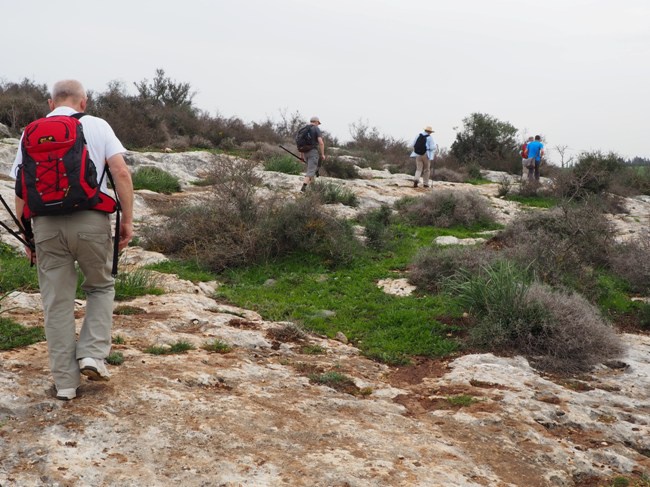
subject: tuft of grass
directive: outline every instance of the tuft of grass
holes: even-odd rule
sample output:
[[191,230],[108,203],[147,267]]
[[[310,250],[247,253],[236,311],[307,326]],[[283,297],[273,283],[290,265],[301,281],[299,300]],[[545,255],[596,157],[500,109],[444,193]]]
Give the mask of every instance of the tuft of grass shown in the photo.
[[9,350],[14,348],[23,347],[46,340],[43,327],[25,327],[8,318],[0,317],[0,350]]
[[170,346],[169,353],[173,354],[177,354],[186,353],[187,351],[195,349],[195,348],[191,343],[184,341],[178,341]]
[[117,366],[121,365],[124,361],[124,357],[122,353],[118,351],[114,352],[111,352],[107,358],[106,359],[107,362],[111,365]]
[[141,308],[127,305],[121,305],[114,308],[113,314],[118,315],[122,315],[126,316],[135,315],[146,314],[145,310]]
[[186,341],[179,341],[168,346],[151,346],[145,349],[145,353],[156,355],[160,355],[179,354],[185,353],[196,348],[190,343]]
[[347,206],[354,207],[359,205],[358,199],[355,193],[350,190],[332,182],[327,182],[315,181],[311,186],[311,191],[319,195],[320,199],[326,204],[340,203]]
[[111,341],[113,344],[122,345],[126,343],[126,340],[121,335],[117,335],[113,337]]
[[145,189],[159,193],[166,194],[170,194],[181,190],[180,182],[177,177],[157,167],[141,167],[133,172],[132,177],[134,189]]
[[276,155],[268,159],[264,164],[264,170],[271,171],[294,175],[298,175],[303,172],[304,164],[300,162],[292,156],[288,155]]
[[232,346],[231,346],[224,342],[218,339],[213,340],[215,341],[210,342],[206,342],[201,348],[207,351],[222,354],[228,353],[233,350]]
[[479,401],[472,396],[465,394],[459,394],[461,395],[450,396],[446,398],[447,402],[452,406],[457,407],[467,407]]
[[131,272],[120,273],[115,280],[115,300],[123,300],[139,296],[148,295],[161,295],[165,293],[161,288],[157,287],[157,281],[154,275],[150,272],[144,269],[139,268]]
[[354,394],[358,393],[358,389],[353,380],[346,375],[335,371],[331,371],[318,374],[317,373],[309,374],[309,380],[313,383],[326,386],[341,392],[344,392]]
[[319,345],[305,345],[300,350],[302,354],[309,355],[321,355],[326,353],[326,349],[323,347]]

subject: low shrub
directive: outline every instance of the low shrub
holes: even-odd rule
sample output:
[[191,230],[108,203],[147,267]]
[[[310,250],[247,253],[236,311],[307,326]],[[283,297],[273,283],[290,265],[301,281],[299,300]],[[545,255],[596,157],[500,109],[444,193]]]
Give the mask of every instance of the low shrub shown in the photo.
[[504,245],[503,254],[523,267],[530,267],[541,281],[553,285],[568,285],[588,293],[590,287],[595,285],[594,269],[607,266],[613,246],[613,229],[599,209],[591,204],[581,204],[569,206],[563,206],[547,211],[521,213],[497,238],[499,244]]
[[441,181],[461,183],[467,181],[468,177],[467,173],[451,169],[444,167],[435,168],[432,175],[432,179],[437,181]]
[[603,361],[619,356],[623,348],[620,340],[613,330],[603,319],[596,308],[578,293],[553,290],[548,286],[532,281],[529,273],[508,262],[502,261],[483,267],[478,274],[465,273],[449,283],[448,289],[458,297],[461,303],[477,320],[477,326],[471,330],[472,344],[497,352],[514,352],[524,354],[534,366],[544,370],[563,373],[585,371]]
[[417,198],[402,198],[396,202],[395,207],[406,220],[414,224],[423,226],[427,225],[444,228],[459,226],[487,225],[495,223],[495,217],[485,198],[472,192],[459,192],[444,190],[430,193],[423,197]]
[[118,351],[116,352],[111,352],[107,358],[106,359],[107,363],[111,365],[118,366],[124,363],[124,357],[122,353]]
[[168,194],[181,191],[181,187],[179,179],[171,174],[157,167],[144,166],[135,170],[132,176],[134,189],[145,189],[159,193]]
[[356,179],[360,177],[357,169],[354,164],[340,157],[332,156],[326,158],[321,165],[322,174],[330,177],[342,179]]
[[290,155],[276,155],[268,159],[264,164],[264,170],[271,171],[294,175],[298,175],[302,173],[305,165]]
[[211,342],[206,342],[201,348],[207,351],[222,354],[228,353],[233,350],[232,346],[231,346],[224,342],[218,339],[216,339]]
[[323,203],[327,204],[340,203],[347,206],[354,207],[358,206],[359,202],[355,193],[347,188],[331,182],[323,182],[316,180],[311,187],[311,191],[315,192],[320,198]]
[[610,254],[610,265],[614,273],[626,281],[629,285],[631,292],[646,294],[650,293],[650,231],[645,231],[636,239],[615,245]]
[[420,249],[410,265],[409,282],[420,289],[435,293],[440,292],[448,280],[459,273],[466,272],[472,274],[477,273],[482,265],[487,265],[497,260],[499,256],[497,252],[487,247],[470,247],[434,245]]
[[391,227],[392,215],[392,209],[387,205],[383,203],[381,207],[367,211],[359,216],[358,220],[364,227],[364,235],[366,238],[366,245],[375,250],[380,251],[389,247],[395,234]]

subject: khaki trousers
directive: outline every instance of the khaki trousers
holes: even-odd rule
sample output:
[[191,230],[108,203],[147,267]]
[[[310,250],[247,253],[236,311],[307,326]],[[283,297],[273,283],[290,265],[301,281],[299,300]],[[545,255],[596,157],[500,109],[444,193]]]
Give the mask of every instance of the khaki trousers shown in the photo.
[[[109,355],[111,344],[112,315],[114,295],[114,280],[111,275],[112,253],[112,240],[109,214],[88,210],[60,216],[45,216],[33,218],[33,226],[36,248],[38,275],[45,317],[45,329],[51,370],[57,389],[76,388],[80,385],[80,373],[77,359],[89,357],[103,359]],[[84,278],[81,288],[86,292],[86,312],[77,343],[75,332],[75,296],[78,278],[75,262],[77,262]]]
[[415,182],[419,182],[420,176],[422,176],[424,185],[429,185],[431,161],[428,158],[426,154],[422,155],[417,155],[415,161],[416,159],[416,170],[414,178]]

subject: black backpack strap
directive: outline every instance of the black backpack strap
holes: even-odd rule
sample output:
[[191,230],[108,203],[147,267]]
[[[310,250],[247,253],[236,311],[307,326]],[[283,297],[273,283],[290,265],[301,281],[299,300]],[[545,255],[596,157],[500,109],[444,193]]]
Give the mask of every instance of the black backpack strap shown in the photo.
[[79,120],[80,119],[84,116],[86,115],[86,114],[82,112],[78,112],[71,115],[70,116]]

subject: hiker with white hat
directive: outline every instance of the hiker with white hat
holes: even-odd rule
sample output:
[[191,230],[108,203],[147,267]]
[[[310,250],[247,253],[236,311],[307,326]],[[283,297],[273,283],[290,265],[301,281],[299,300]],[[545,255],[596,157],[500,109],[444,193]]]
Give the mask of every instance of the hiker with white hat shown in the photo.
[[431,134],[434,132],[431,126],[426,126],[423,131],[415,138],[412,144],[413,150],[410,157],[415,157],[416,163],[416,169],[413,187],[417,189],[419,182],[421,176],[423,180],[423,187],[429,188],[430,172],[436,149],[436,145]]

